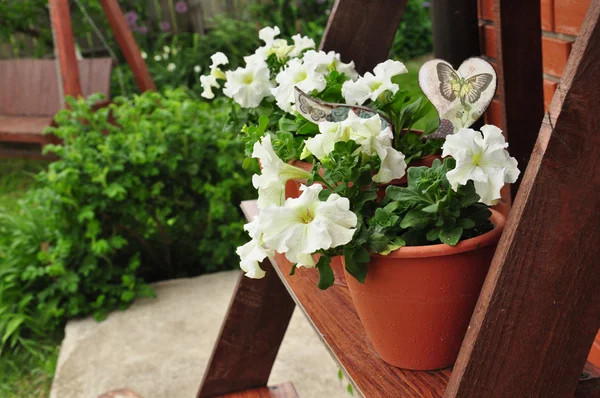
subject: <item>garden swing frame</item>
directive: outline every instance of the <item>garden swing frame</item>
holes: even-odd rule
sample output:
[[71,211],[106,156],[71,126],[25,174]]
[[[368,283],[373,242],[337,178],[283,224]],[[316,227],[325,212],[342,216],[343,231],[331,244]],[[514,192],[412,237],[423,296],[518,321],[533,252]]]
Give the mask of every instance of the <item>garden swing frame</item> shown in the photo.
[[[37,143],[42,146],[59,141],[51,134],[42,134],[46,127],[54,125],[53,115],[59,109],[65,107],[64,100],[66,96],[79,97],[100,91],[108,97],[113,60],[111,58],[77,59],[69,6],[69,0],[49,0],[49,5],[56,60],[14,60],[2,61],[1,73],[9,83],[6,87],[10,94],[0,101],[0,142]],[[132,71],[140,91],[157,90],[124,16],[116,0],[100,0],[103,10],[126,60]],[[0,157],[43,157],[38,153],[27,151],[2,150]],[[55,87],[58,91],[58,98],[51,98],[38,91]],[[97,104],[97,109],[106,106],[111,102],[109,98]],[[2,109],[7,110],[7,115],[2,117]],[[22,87],[9,87],[11,83]],[[18,108],[26,103],[26,109]],[[57,87],[47,82],[57,83]],[[15,96],[19,96],[19,100],[15,102]]]
[[[543,118],[540,1],[494,0],[498,58],[499,94],[503,124],[509,136],[511,151],[526,169],[458,358],[453,370],[427,371],[406,371],[386,364],[373,353],[347,292],[338,285],[323,291],[317,289],[317,274],[300,268],[290,277],[291,264],[279,254],[262,264],[267,276],[259,280],[240,278],[197,397],[297,397],[290,383],[267,388],[269,375],[295,306],[303,311],[357,392],[366,397],[568,397],[600,397],[600,370],[585,360],[600,326],[600,296],[596,293],[600,280],[600,218],[597,194],[600,190],[599,134],[600,113],[589,111],[600,107],[600,96],[595,79],[600,73],[600,0],[592,0],[589,9],[548,113]],[[321,48],[340,52],[344,61],[355,60],[358,72],[364,72],[385,59],[406,1],[381,0],[367,2],[360,0],[337,0],[331,15]],[[257,213],[256,202],[242,202],[242,207],[249,221]],[[524,53],[530,67],[524,68],[520,63]]]

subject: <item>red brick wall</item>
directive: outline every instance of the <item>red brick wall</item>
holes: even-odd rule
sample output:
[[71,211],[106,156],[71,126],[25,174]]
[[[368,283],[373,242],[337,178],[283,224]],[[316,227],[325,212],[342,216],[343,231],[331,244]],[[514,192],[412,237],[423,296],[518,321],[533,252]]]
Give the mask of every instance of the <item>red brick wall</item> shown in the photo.
[[[564,69],[574,41],[590,4],[590,0],[540,0],[541,4],[543,68],[544,76],[544,101],[547,108],[551,100]],[[493,22],[493,0],[478,0],[481,44],[482,52],[489,61],[495,63],[496,57],[495,36]],[[495,99],[486,115],[486,122],[500,125],[499,103]]]

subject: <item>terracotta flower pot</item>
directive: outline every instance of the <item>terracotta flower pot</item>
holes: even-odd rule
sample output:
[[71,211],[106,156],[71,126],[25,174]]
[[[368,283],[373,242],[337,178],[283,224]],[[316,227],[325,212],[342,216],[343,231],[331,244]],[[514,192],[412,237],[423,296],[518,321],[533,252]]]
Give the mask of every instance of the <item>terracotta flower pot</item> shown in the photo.
[[347,274],[347,282],[353,301],[366,332],[375,349],[384,361],[397,367],[414,370],[433,370],[451,366],[456,359],[505,222],[504,216],[493,210],[491,220],[495,226],[493,230],[483,235],[460,242],[454,247],[442,244],[428,246],[404,247],[386,256],[373,255],[369,264],[368,274],[363,285],[351,276]]

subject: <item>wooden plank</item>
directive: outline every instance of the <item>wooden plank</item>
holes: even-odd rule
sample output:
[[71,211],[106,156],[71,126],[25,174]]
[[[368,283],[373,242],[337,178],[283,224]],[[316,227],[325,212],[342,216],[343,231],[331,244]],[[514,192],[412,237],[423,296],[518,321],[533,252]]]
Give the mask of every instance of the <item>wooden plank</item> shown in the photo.
[[600,202],[597,195],[600,190],[600,137],[598,133],[600,119],[600,94],[596,80],[600,72],[600,0],[593,0],[563,77],[542,128],[483,289],[448,387],[447,397],[485,396],[490,397],[562,397],[573,396],[589,351],[600,324],[600,296],[597,291],[600,280]]
[[[353,305],[347,287],[335,285],[324,291],[318,290],[318,270],[299,268],[294,275],[290,277],[291,263],[278,254],[271,262],[293,299],[306,316],[322,340],[325,346],[344,372],[357,393],[367,397],[441,397],[449,377],[451,370],[431,371],[410,371],[397,368],[387,364],[377,356],[368,339]],[[255,201],[242,202],[242,208],[248,219],[252,219],[258,212]]]
[[220,396],[215,398],[298,398],[298,395],[292,383],[288,382],[271,387],[264,387]]
[[206,372],[197,398],[210,397],[266,386],[278,351],[293,312],[295,305],[269,262],[264,260],[262,267],[267,273],[265,278],[257,280],[247,278],[241,274]]
[[156,90],[156,87],[149,73],[140,51],[130,30],[120,7],[117,0],[99,0],[102,6],[114,33],[116,39],[128,64],[132,70],[138,86],[141,92],[149,90]]
[[407,0],[383,0],[375,1],[353,0],[336,0],[329,19],[320,47],[324,52],[333,50],[341,54],[342,60],[346,62],[354,61],[357,70],[360,74],[372,70],[375,65],[386,60],[393,42],[394,37],[402,16]]
[[[544,112],[542,61],[540,1],[508,0],[494,0],[494,22],[496,41],[498,83],[497,96],[500,101],[500,111],[501,127],[508,138],[511,154],[518,160],[520,169],[525,170],[535,143]],[[512,197],[516,194],[520,181],[512,185]]]
[[49,0],[51,19],[53,28],[55,47],[55,51],[60,63],[60,74],[62,82],[63,91],[63,95],[76,97],[82,94],[79,76],[78,65],[75,51],[75,47],[69,7],[68,0]]

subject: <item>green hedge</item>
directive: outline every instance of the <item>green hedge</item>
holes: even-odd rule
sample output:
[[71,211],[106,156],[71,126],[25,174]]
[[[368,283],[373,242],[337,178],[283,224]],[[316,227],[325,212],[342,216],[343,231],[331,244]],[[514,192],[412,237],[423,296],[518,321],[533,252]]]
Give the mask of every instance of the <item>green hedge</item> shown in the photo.
[[92,106],[96,99],[70,101],[71,110],[61,111],[56,119],[60,127],[52,130],[65,144],[49,148],[61,157],[37,176],[37,187],[21,199],[19,212],[0,212],[0,334],[4,346],[15,347],[31,338],[54,330],[69,318],[91,314],[100,319],[113,309],[125,308],[137,297],[153,294],[146,282],[193,275],[238,267],[235,247],[243,242],[243,218],[238,207],[240,200],[252,198],[251,171],[240,167],[244,157],[243,146],[232,133],[222,129],[229,107],[219,102],[211,104],[193,99],[186,91],[176,90],[163,94],[149,92],[131,99],[119,98],[108,108],[93,113]]

